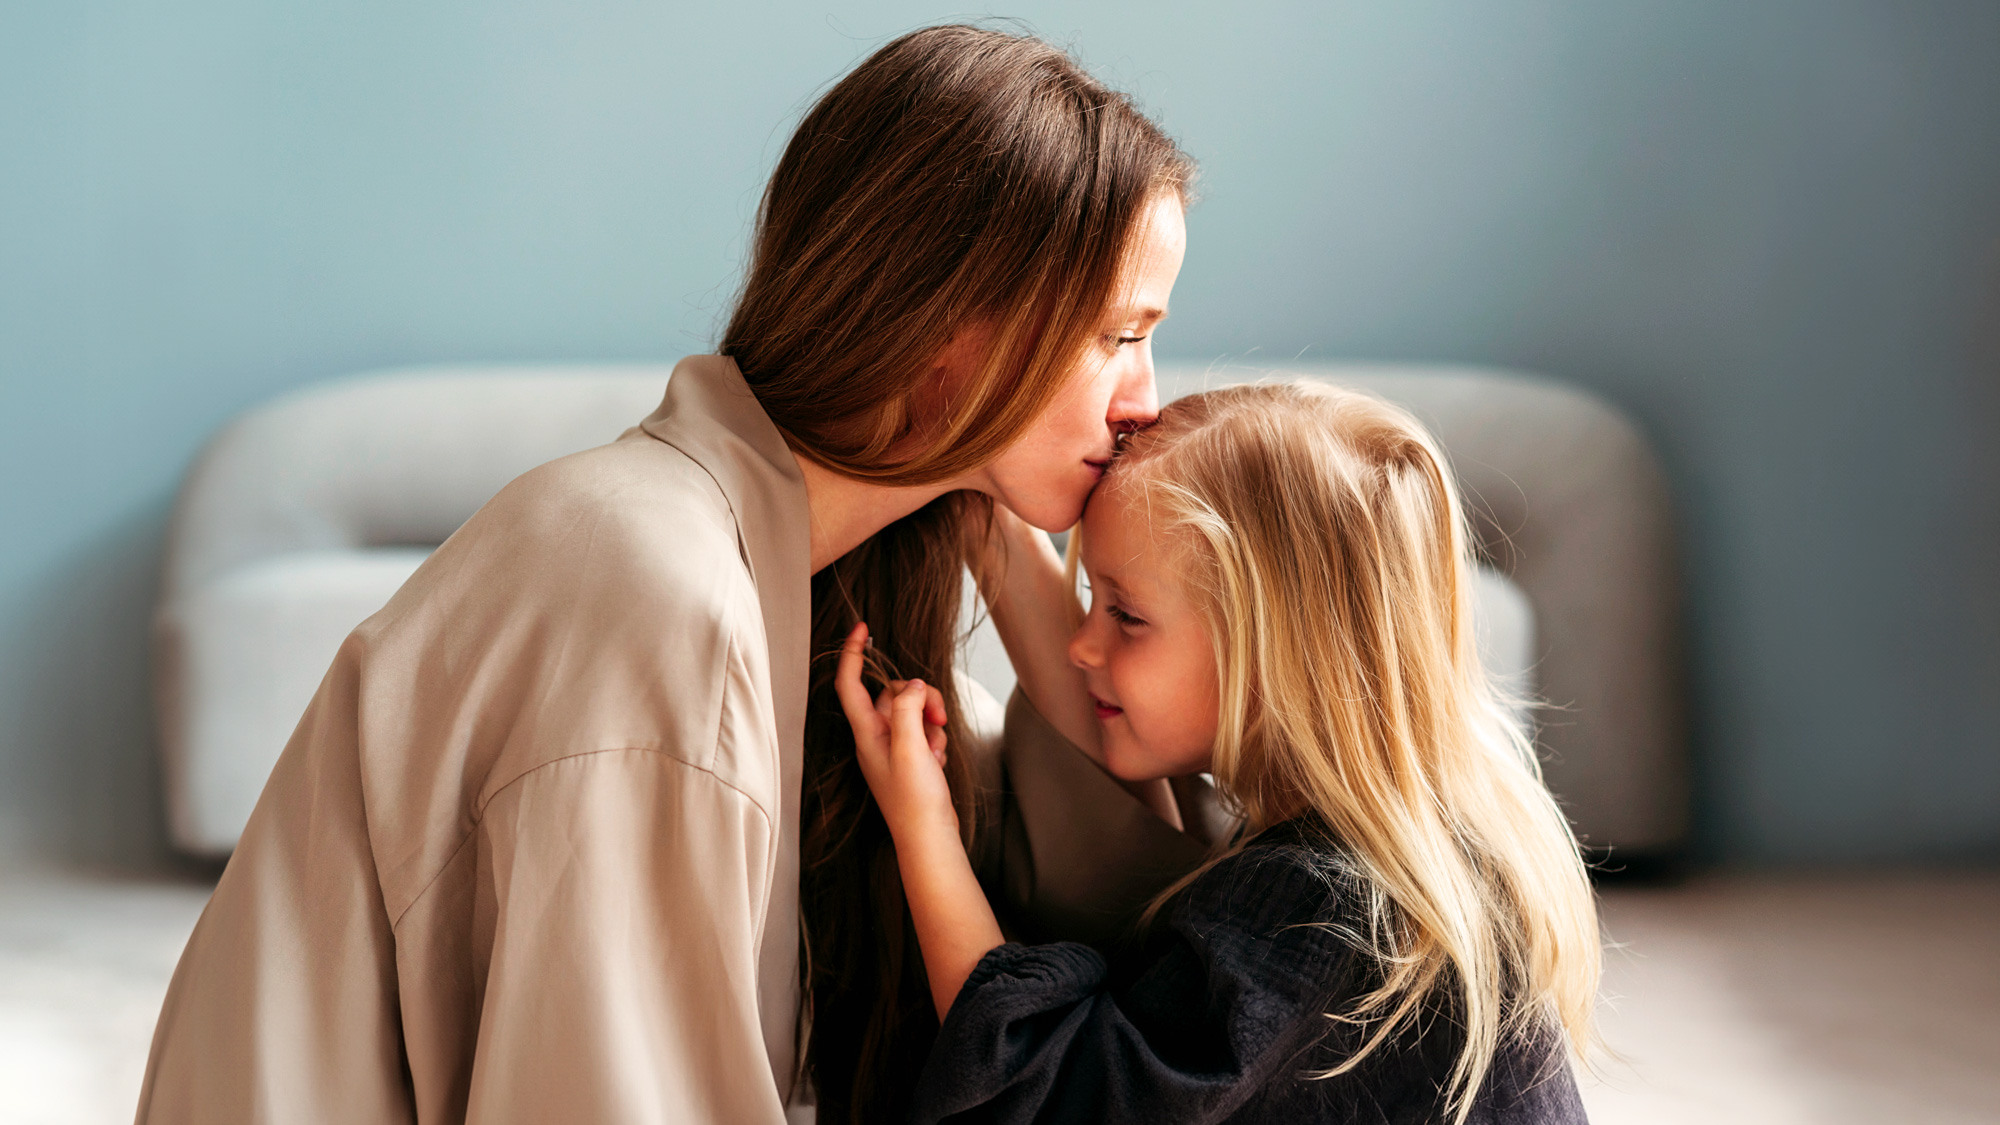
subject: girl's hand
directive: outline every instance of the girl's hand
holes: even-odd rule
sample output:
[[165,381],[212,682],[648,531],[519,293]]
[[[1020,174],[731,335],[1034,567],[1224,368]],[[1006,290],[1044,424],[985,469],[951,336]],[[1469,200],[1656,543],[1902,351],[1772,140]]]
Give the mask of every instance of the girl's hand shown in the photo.
[[943,1019],[977,963],[1004,939],[960,841],[956,813],[942,769],[945,760],[944,711],[941,693],[919,681],[893,682],[873,701],[860,679],[868,630],[864,622],[851,631],[843,646],[835,686],[854,732],[860,766],[895,839],[899,871],[939,1019]]
[[944,832],[956,838],[959,823],[942,767],[946,761],[945,714],[941,692],[919,680],[893,681],[872,701],[861,679],[868,628],[860,622],[844,642],[835,680],[836,690],[854,732],[859,762],[866,780],[894,836],[900,839],[913,832]]

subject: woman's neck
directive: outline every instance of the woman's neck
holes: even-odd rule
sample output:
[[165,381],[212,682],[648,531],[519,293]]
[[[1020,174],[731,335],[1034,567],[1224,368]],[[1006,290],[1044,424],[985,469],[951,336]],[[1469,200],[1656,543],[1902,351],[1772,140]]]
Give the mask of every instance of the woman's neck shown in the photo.
[[809,514],[811,571],[816,573],[891,523],[917,510],[956,486],[948,482],[921,486],[898,486],[879,484],[844,476],[794,453],[805,481]]

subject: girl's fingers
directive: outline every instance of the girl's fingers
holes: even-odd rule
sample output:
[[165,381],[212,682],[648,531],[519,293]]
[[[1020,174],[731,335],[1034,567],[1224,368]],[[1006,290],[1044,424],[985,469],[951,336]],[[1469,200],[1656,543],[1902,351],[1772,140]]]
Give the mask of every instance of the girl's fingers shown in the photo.
[[902,694],[908,682],[903,680],[889,680],[873,702],[874,709],[884,723],[891,723],[895,700]]
[[926,685],[925,723],[940,729],[946,725],[947,715],[941,691],[934,686]]
[[892,744],[900,742],[912,748],[922,746],[941,768],[946,764],[946,736],[943,728],[948,716],[940,690],[920,680],[892,680],[871,700],[861,679],[865,646],[869,635],[866,623],[857,623],[843,643],[836,674],[836,691],[846,715],[855,731],[858,748],[864,755],[879,752],[874,741],[886,727]]
[[941,768],[946,762],[945,748],[946,740],[945,727],[947,715],[941,690],[926,684],[924,715],[928,748]]
[[[910,699],[918,699],[922,709],[923,743],[941,768],[946,762],[946,734],[943,727],[944,711],[941,693],[934,687],[919,681],[893,680],[877,697],[874,704],[877,714],[894,729],[896,721],[895,713],[899,705],[904,702],[907,692]],[[922,692],[921,698],[915,693],[920,687]]]
[[[941,691],[934,686],[925,684],[925,700],[924,719],[927,724],[942,728],[946,723],[948,714]],[[887,719],[891,701],[905,689],[907,685],[922,681],[902,680],[890,680],[876,700],[877,711]]]
[[890,734],[892,750],[922,748],[929,750],[930,746],[925,728],[926,686],[920,681],[910,681],[891,701]]
[[835,687],[843,708],[858,737],[867,729],[872,729],[877,718],[877,710],[861,680],[864,647],[868,636],[867,624],[863,622],[856,625],[843,643],[836,674]]

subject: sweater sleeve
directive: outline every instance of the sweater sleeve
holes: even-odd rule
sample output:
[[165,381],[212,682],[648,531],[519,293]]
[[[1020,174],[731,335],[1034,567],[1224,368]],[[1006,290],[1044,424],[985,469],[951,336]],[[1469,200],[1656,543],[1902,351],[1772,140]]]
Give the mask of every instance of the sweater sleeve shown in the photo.
[[1046,1122],[1202,1122],[1222,1119],[1274,1078],[1286,1076],[1327,1025],[1323,1012],[1352,958],[1336,933],[1311,921],[1323,916],[1330,897],[1327,884],[1286,849],[1254,848],[1211,869],[1178,899],[1128,979],[1113,976],[1099,953],[1080,944],[1002,945],[981,960],[947,1015],[915,1096],[915,1121]]

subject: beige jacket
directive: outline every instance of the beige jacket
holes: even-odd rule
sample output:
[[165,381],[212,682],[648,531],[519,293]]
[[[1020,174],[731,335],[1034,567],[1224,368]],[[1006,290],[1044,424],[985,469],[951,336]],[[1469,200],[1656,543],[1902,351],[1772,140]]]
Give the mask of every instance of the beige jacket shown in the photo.
[[[807,498],[793,457],[728,359],[696,356],[678,365],[660,410],[615,443],[542,466],[510,484],[445,543],[388,604],[347,639],[280,760],[175,974],[158,1025],[138,1111],[139,1122],[782,1122],[797,1101],[797,816],[810,614]],[[1003,765],[982,754],[993,787],[1018,789],[982,865],[1044,936],[1079,936],[1199,858],[1200,847],[1163,826],[1016,700],[1018,736]]]

